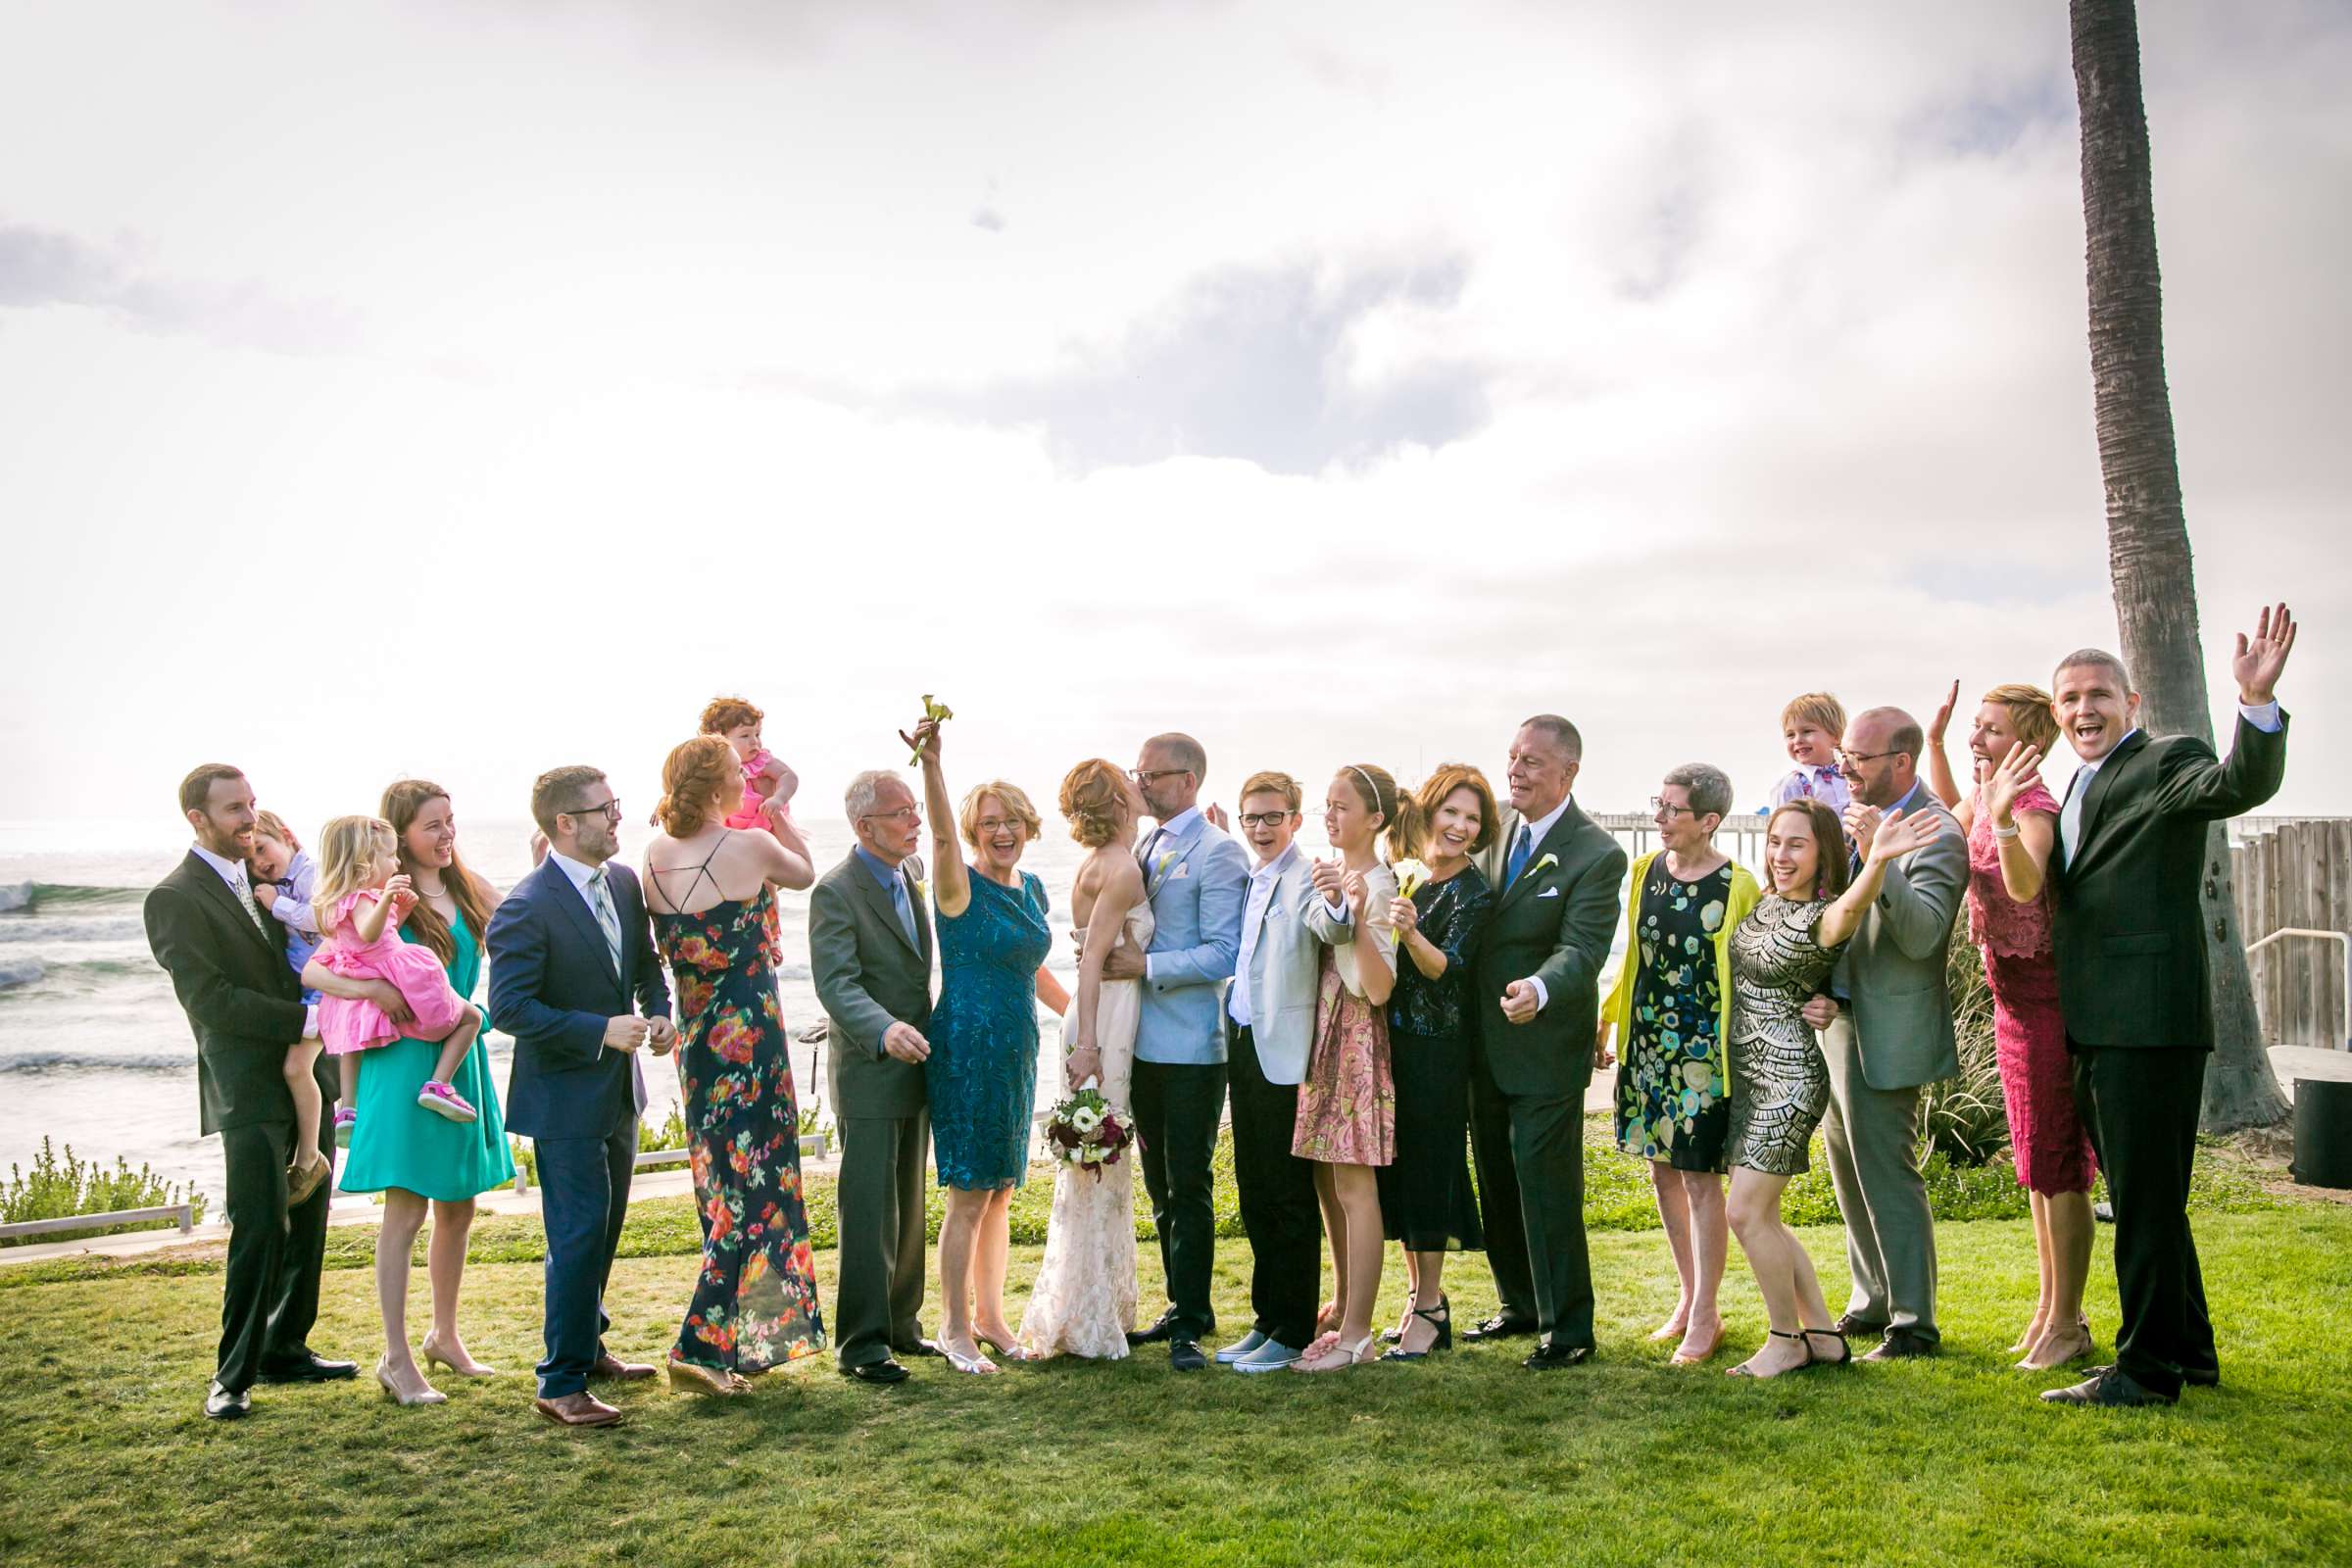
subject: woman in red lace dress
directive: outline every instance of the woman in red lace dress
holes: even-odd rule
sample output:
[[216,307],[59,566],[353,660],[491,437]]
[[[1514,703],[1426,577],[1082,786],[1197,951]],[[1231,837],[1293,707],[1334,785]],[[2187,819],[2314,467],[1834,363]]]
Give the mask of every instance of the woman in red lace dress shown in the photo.
[[1982,951],[1993,1004],[1996,1050],[2018,1180],[2029,1189],[2039,1259],[2039,1293],[2034,1314],[2012,1352],[2023,1352],[2020,1369],[2043,1370],[2086,1357],[2094,1347],[2081,1305],[2092,1246],[2093,1149],[2076,1108],[2053,954],[2048,873],[2060,806],[2040,781],[2038,766],[2058,736],[2048,694],[2029,684],[2000,685],[1986,692],[1969,735],[1977,783],[1964,801],[1943,755],[1943,736],[1958,693],[1956,682],[1932,730],[1931,781],[1969,835],[1971,872],[1968,902],[1972,936]]

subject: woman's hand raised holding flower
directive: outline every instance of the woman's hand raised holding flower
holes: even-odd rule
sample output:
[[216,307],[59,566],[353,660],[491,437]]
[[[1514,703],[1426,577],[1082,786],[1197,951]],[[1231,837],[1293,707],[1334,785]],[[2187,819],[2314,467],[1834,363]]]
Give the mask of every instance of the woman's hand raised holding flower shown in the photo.
[[1406,942],[1417,930],[1418,918],[1418,907],[1410,898],[1399,897],[1390,900],[1390,921],[1395,930],[1396,939],[1399,944]]

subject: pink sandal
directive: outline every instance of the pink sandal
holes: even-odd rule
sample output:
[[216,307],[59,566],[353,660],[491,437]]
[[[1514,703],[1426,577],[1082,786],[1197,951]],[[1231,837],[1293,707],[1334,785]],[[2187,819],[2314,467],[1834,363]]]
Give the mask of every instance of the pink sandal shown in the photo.
[[336,1110],[333,1120],[332,1129],[333,1143],[340,1149],[348,1149],[352,1144],[357,1122],[356,1110],[350,1107],[341,1107]]
[[478,1119],[478,1111],[448,1083],[436,1081],[426,1081],[417,1098],[418,1105],[455,1122],[471,1123]]

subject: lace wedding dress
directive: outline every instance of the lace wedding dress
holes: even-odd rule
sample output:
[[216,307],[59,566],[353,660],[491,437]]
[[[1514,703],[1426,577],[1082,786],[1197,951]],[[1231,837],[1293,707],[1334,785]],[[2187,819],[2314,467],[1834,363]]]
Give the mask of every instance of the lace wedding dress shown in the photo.
[[[1120,1159],[1095,1174],[1065,1166],[1057,1168],[1045,1255],[1019,1332],[1023,1349],[1041,1359],[1063,1353],[1109,1360],[1129,1355],[1125,1334],[1135,1326],[1138,1301],[1133,1203],[1135,1151],[1132,1143]],[[1131,1079],[1141,995],[1140,981],[1105,981],[1101,985],[1095,1039],[1102,1055],[1100,1092],[1125,1122],[1131,1117]],[[1154,928],[1149,904],[1139,904],[1129,914],[1119,942],[1140,951],[1148,947]],[[1074,998],[1063,1027],[1064,1043],[1076,1039]]]

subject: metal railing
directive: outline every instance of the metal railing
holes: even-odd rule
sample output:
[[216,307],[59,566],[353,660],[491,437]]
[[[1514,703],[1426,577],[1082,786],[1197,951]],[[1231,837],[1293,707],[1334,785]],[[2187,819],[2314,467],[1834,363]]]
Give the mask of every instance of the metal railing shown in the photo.
[[130,1209],[0,1224],[0,1240],[106,1229],[116,1226],[172,1221],[182,1235],[191,1234],[194,1226],[193,1204],[185,1202]]
[[[641,1171],[689,1163],[692,1152],[682,1148],[639,1152],[634,1157],[634,1169]],[[828,1151],[828,1134],[820,1132],[801,1135],[799,1139],[800,1152],[805,1157],[813,1156],[822,1157]],[[518,1195],[527,1195],[531,1189],[528,1168],[518,1160],[512,1189]]]
[[2333,930],[2297,927],[2284,927],[2274,931],[2247,945],[2245,951],[2248,958],[2276,941],[2290,937],[2330,942],[2338,945],[2342,956],[2345,989],[2339,1013],[2341,1022],[2336,1036],[2343,1050],[2352,1051],[2352,936]]

